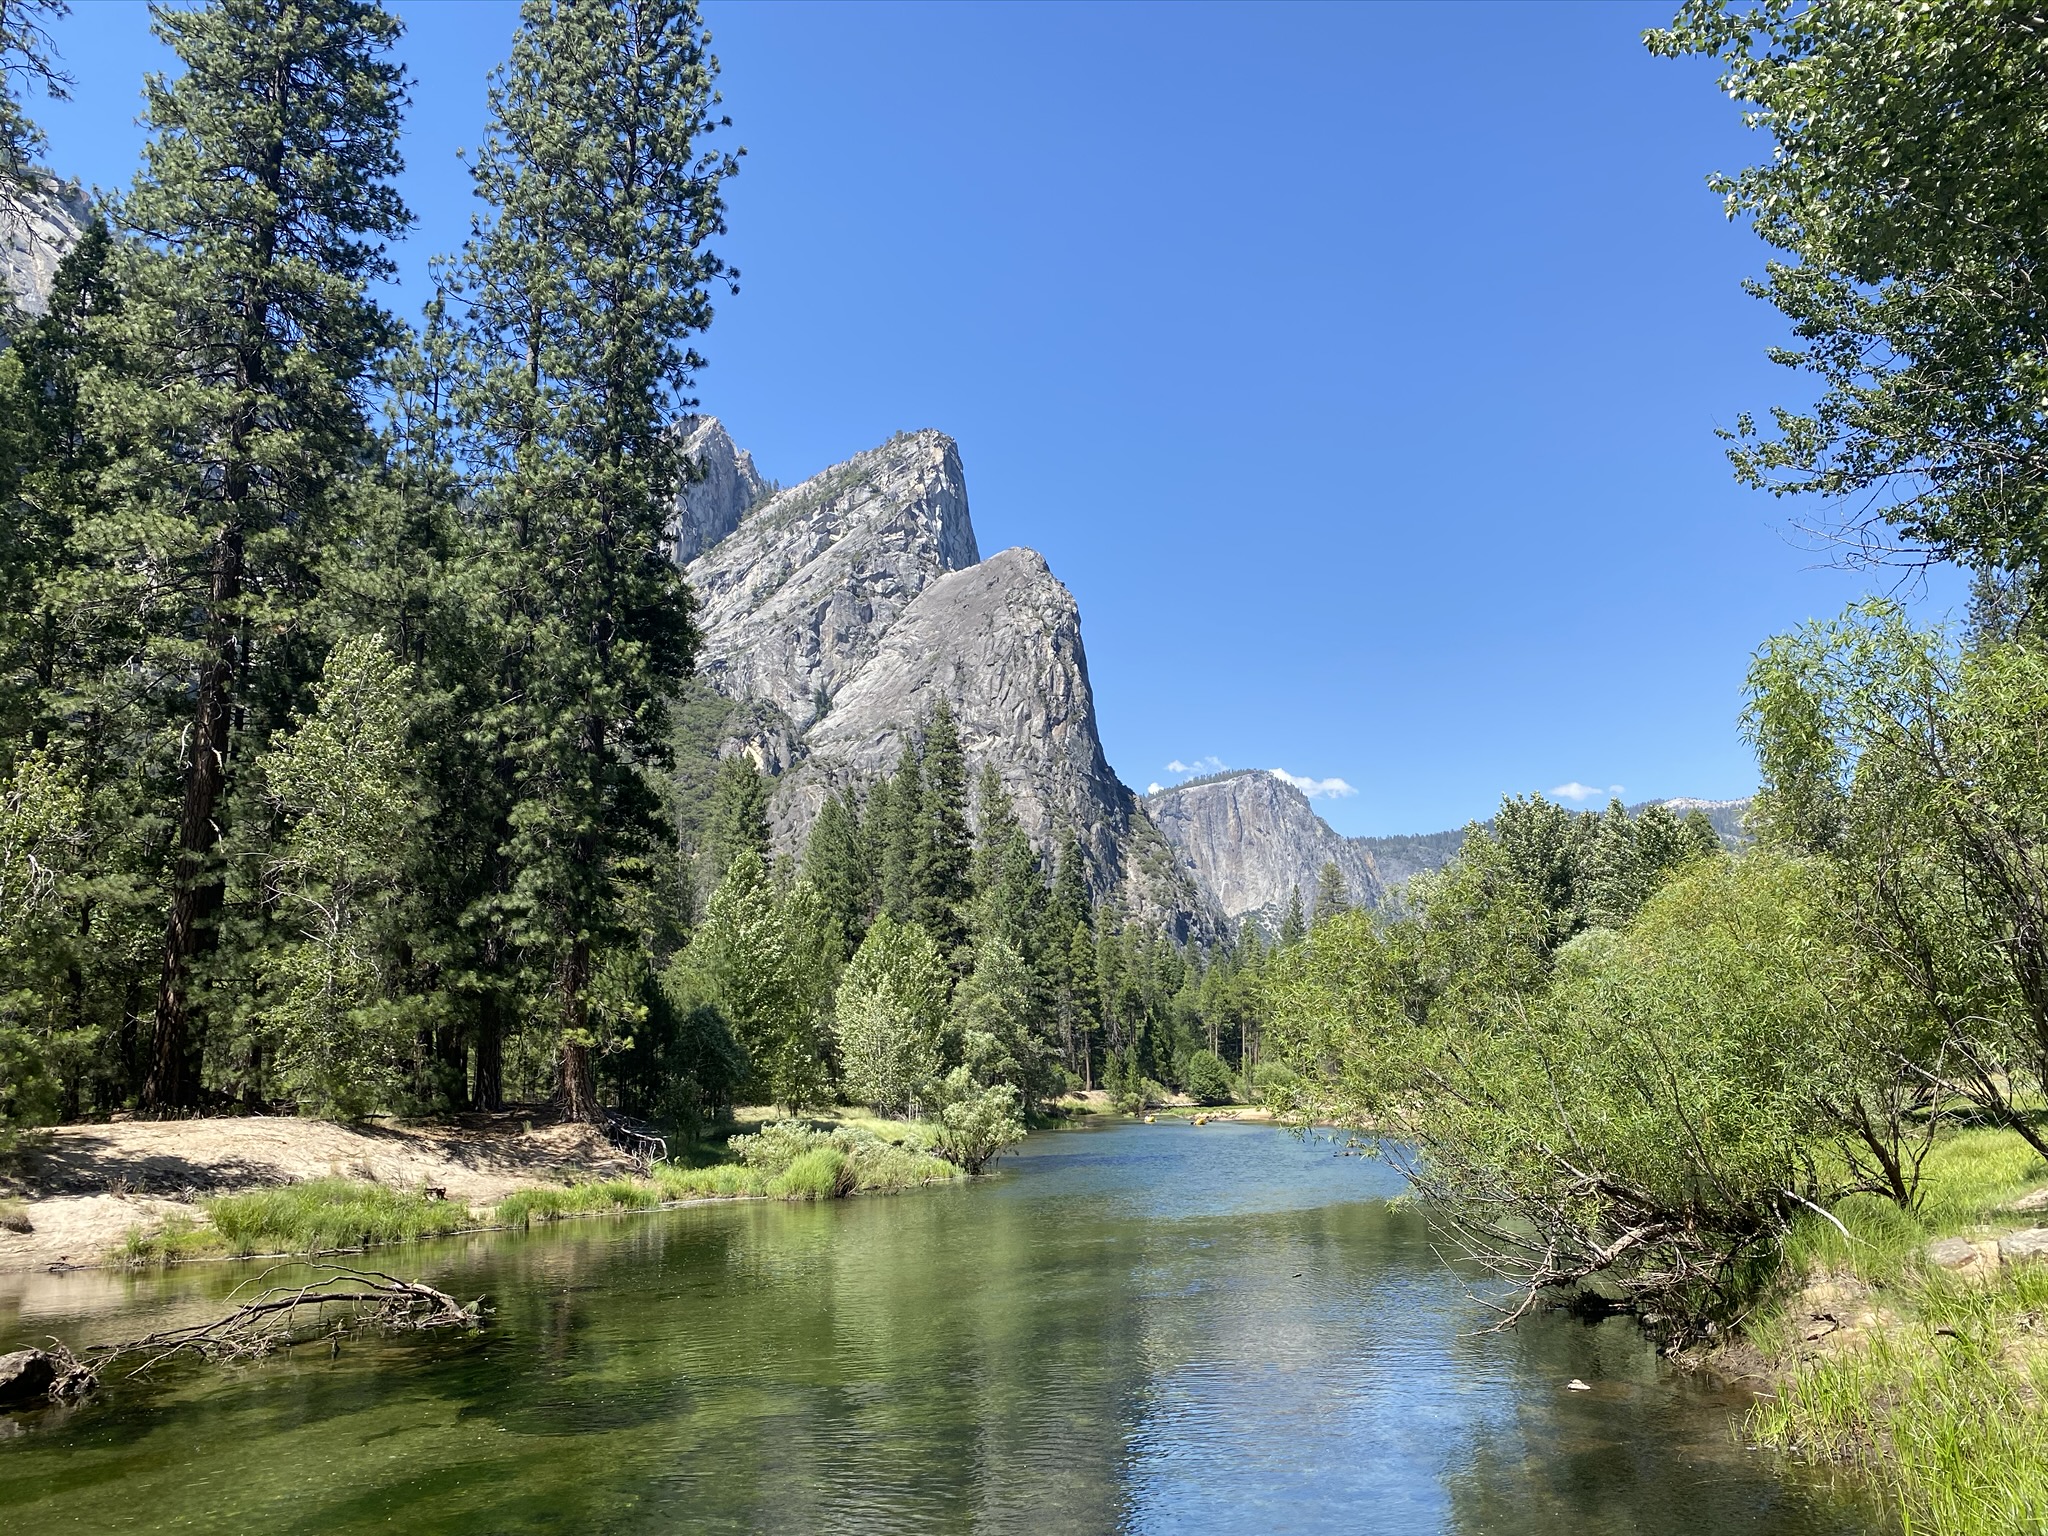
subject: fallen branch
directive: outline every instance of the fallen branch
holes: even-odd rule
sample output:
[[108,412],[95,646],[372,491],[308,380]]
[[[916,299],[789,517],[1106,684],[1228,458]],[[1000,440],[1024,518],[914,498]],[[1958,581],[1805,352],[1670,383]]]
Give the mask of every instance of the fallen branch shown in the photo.
[[[249,1358],[317,1336],[338,1340],[347,1333],[474,1329],[482,1325],[482,1299],[465,1306],[438,1289],[381,1272],[331,1265],[315,1265],[321,1276],[301,1284],[270,1286],[223,1316],[204,1323],[155,1332],[133,1340],[91,1346],[78,1355],[54,1339],[50,1350],[29,1352],[42,1358],[33,1365],[32,1376],[48,1381],[39,1396],[45,1400],[72,1401],[92,1390],[102,1372],[126,1357],[144,1357],[127,1375],[139,1376],[176,1355],[188,1353],[213,1361]],[[329,1308],[347,1309],[338,1317]]]

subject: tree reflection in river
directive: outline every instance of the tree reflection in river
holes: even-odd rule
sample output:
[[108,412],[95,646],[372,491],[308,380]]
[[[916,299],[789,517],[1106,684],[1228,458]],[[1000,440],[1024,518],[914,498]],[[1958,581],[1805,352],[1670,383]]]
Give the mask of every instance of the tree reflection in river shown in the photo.
[[[185,1372],[146,1389],[115,1383],[99,1403],[0,1445],[0,1501],[16,1528],[49,1531],[144,1529],[467,1532],[1336,1531],[1550,1536],[1551,1532],[1739,1530],[1790,1536],[1868,1530],[1870,1510],[1733,1442],[1729,1404],[1667,1375],[1633,1333],[1545,1321],[1508,1336],[1476,1332],[1486,1317],[1438,1259],[1388,1169],[1266,1127],[1122,1125],[1036,1137],[1002,1178],[968,1187],[818,1206],[717,1206],[406,1250],[402,1264],[461,1297],[489,1293],[499,1311],[475,1342],[358,1344],[221,1375]],[[165,1290],[221,1288],[221,1267],[147,1281],[130,1306]],[[66,1331],[45,1298],[36,1332]],[[1597,1390],[1564,1394],[1576,1374]]]

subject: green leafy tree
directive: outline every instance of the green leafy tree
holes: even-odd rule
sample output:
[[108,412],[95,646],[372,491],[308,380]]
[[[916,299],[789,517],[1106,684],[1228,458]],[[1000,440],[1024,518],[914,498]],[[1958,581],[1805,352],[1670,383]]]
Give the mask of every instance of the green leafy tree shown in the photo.
[[1781,254],[1749,288],[1783,313],[1796,339],[1770,355],[1805,376],[1801,404],[1776,408],[1766,428],[1744,413],[1729,436],[1739,478],[1779,494],[1817,494],[1846,509],[1848,548],[1872,560],[1910,553],[2038,577],[2048,544],[2048,417],[2042,408],[2048,311],[2028,275],[2048,267],[2048,141],[2038,129],[2048,98],[2040,17],[2029,8],[1946,0],[1911,7],[1880,0],[1687,0],[1670,28],[1646,35],[1654,53],[1715,58],[1723,92],[1745,106],[1745,122],[1774,141],[1759,163],[1711,180],[1729,210]]
[[703,919],[666,986],[670,996],[686,1014],[696,1007],[710,1007],[747,1055],[749,1083],[771,1101],[792,1110],[821,1101],[829,1090],[828,1045],[800,948],[801,935],[792,934],[790,911],[775,889],[757,855],[742,852],[713,893]]
[[1042,1023],[1045,1011],[1036,976],[1023,956],[1003,939],[990,937],[977,945],[973,969],[960,985],[955,998],[963,1063],[978,1085],[1007,1084],[1016,1089],[1022,1104],[1030,1110],[1057,1094],[1058,1084]]
[[1192,1054],[1188,1062],[1186,1091],[1204,1105],[1228,1104],[1234,1098],[1234,1085],[1228,1065],[1213,1051],[1201,1050]]
[[513,789],[505,845],[510,878],[479,918],[499,923],[551,979],[559,1099],[573,1118],[597,1114],[587,988],[605,949],[639,941],[626,916],[668,842],[644,772],[665,750],[664,704],[690,669],[696,638],[689,595],[667,553],[667,522],[682,469],[673,428],[700,360],[688,340],[711,322],[710,286],[733,275],[707,247],[725,229],[721,186],[738,163],[704,146],[717,126],[716,65],[694,6],[685,0],[527,0],[509,64],[492,79],[489,123],[474,162],[475,189],[487,208],[455,274],[467,319],[471,374],[456,400],[472,477],[471,523],[482,589],[492,593],[502,687],[478,729],[497,744]]
[[966,1068],[955,1069],[946,1080],[949,1100],[943,1108],[936,1148],[940,1155],[971,1175],[982,1173],[999,1155],[1024,1140],[1027,1132],[1018,1110],[1018,1091],[1008,1083],[977,1088]]
[[841,978],[836,999],[835,1022],[844,1091],[852,1100],[870,1105],[878,1114],[902,1116],[932,1102],[941,1070],[941,1047],[951,975],[932,938],[915,924],[899,924],[884,913],[876,918]]
[[302,1104],[349,1116],[387,1105],[397,1097],[409,1076],[417,1033],[403,1009],[393,1006],[391,917],[418,802],[407,745],[411,679],[377,637],[354,637],[330,652],[311,713],[279,737],[258,762],[265,793],[283,829],[264,868],[264,883],[280,908],[280,922],[291,933],[271,972],[277,996],[268,1011],[281,1084]]
[[1876,602],[1769,642],[1752,667],[1746,724],[1763,768],[1758,818],[1767,844],[1818,856],[1869,970],[1933,1027],[1933,1038],[1910,1059],[1928,1086],[1973,1104],[2048,1156],[2048,1138],[2030,1109],[2048,1089],[2048,808],[2048,760],[2038,727],[2048,708],[2048,657],[2030,645],[1996,643],[1961,652],[1939,631],[1914,630],[1895,604]]

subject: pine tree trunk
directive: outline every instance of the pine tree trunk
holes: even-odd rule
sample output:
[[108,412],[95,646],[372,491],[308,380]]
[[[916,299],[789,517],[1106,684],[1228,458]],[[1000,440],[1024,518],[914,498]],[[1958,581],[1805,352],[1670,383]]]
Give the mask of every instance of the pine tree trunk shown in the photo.
[[231,609],[241,593],[242,543],[239,530],[231,527],[216,539],[212,577],[209,655],[199,678],[197,707],[179,822],[179,849],[164,948],[150,1064],[141,1099],[143,1109],[160,1112],[194,1107],[198,1101],[198,1079],[191,1057],[190,973],[192,961],[210,950],[216,940],[215,920],[224,897],[224,881],[212,858],[219,841],[218,808],[225,782],[238,645]]
[[587,1036],[587,1005],[586,990],[590,967],[588,940],[578,939],[573,945],[563,971],[564,1038],[560,1050],[558,1095],[565,1118],[577,1122],[595,1122],[600,1119],[594,1079],[594,1066]]
[[485,994],[478,1022],[473,1083],[471,1098],[473,1107],[479,1111],[496,1112],[503,1108],[502,1004],[496,992]]

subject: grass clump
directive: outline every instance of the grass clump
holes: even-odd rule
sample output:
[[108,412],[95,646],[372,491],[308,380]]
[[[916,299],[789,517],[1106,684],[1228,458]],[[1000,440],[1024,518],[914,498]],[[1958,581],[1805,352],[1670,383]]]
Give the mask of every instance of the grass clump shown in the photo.
[[2048,1341],[2039,1322],[2048,1308],[2048,1265],[2007,1271],[1989,1285],[1967,1286],[1943,1276],[1922,1282],[1915,1316],[1850,1351],[1804,1363],[1774,1398],[1755,1409],[1752,1426],[1761,1441],[1807,1458],[1859,1465],[1883,1480],[1916,1529],[1960,1536],[2048,1529]]
[[226,1196],[206,1202],[206,1209],[229,1254],[237,1256],[266,1252],[313,1253],[444,1235],[471,1224],[466,1206],[374,1183],[337,1179],[326,1179]]
[[346,1179],[324,1179],[219,1197],[203,1203],[211,1226],[201,1226],[196,1218],[174,1217],[156,1234],[131,1231],[120,1255],[130,1262],[167,1262],[200,1257],[240,1257],[264,1253],[314,1254],[443,1235],[471,1224],[464,1206],[429,1198],[423,1193]]
[[934,1154],[930,1128],[886,1120],[846,1123],[826,1131],[792,1119],[769,1123],[754,1135],[732,1137],[731,1144],[746,1168],[766,1176],[768,1194],[786,1198],[835,1198],[858,1192],[883,1192],[950,1181],[963,1175],[957,1167]]
[[[1760,1442],[1808,1459],[1858,1465],[1884,1482],[1915,1530],[1962,1536],[2048,1528],[2048,1264],[2008,1265],[1976,1284],[1926,1267],[1923,1255],[1930,1240],[1947,1235],[1983,1235],[2023,1223],[2002,1210],[2048,1175],[2040,1157],[2011,1131],[1975,1128],[1947,1132],[1931,1149],[1923,1167],[1920,1203],[1910,1213],[1874,1196],[1851,1196],[1833,1210],[1847,1233],[1816,1217],[1799,1223],[1785,1243],[1788,1279],[1851,1276],[1879,1292],[1885,1320],[1844,1349],[1801,1361],[1773,1398],[1754,1409],[1750,1426]],[[1803,1347],[1797,1318],[1788,1312],[1757,1322],[1750,1333],[1782,1356],[1797,1357]]]
[[493,1212],[496,1223],[520,1228],[577,1215],[622,1212],[654,1208],[665,1198],[657,1184],[625,1177],[565,1186],[518,1190],[498,1203]]
[[796,1156],[781,1173],[769,1181],[768,1192],[771,1196],[787,1199],[835,1199],[853,1193],[857,1186],[857,1177],[846,1155],[836,1147],[826,1146],[811,1149]]

